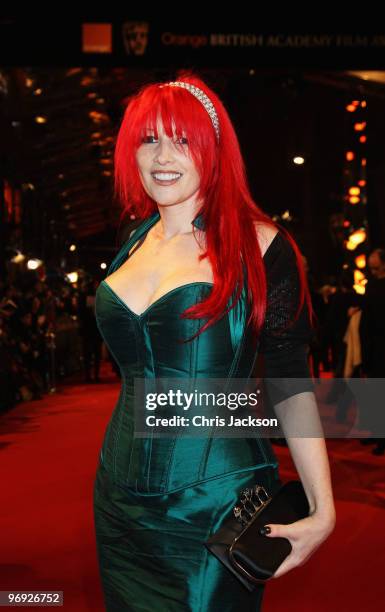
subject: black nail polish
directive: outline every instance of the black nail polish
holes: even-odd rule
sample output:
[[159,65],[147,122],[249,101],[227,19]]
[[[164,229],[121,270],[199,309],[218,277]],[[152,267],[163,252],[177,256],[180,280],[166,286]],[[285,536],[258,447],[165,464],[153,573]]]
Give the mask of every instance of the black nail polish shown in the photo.
[[271,533],[271,528],[268,526],[263,526],[265,527],[261,527],[259,531],[260,535],[266,535],[270,533]]

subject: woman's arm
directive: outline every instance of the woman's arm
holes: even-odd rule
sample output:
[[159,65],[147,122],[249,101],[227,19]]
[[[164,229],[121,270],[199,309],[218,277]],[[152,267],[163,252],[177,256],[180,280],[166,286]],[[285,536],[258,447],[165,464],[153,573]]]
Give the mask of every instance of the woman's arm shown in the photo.
[[[335,527],[336,515],[333,497],[329,463],[318,410],[315,397],[313,391],[306,391],[292,395],[274,405],[274,410],[279,420],[288,444],[292,458],[304,488],[309,504],[309,513],[308,517],[287,525],[283,524],[269,524],[270,532],[265,536],[287,538],[292,546],[291,552],[274,574],[272,578],[278,578],[292,569],[305,563],[309,558],[329,536]],[[288,392],[289,387],[283,383],[281,392]],[[302,381],[298,380],[295,384],[299,385]]]
[[294,463],[304,488],[309,504],[309,516],[289,525],[269,524],[270,531],[265,537],[283,537],[288,539],[292,546],[292,551],[274,574],[276,578],[304,563],[316,550],[334,529],[336,518],[329,465],[325,441],[313,388],[313,384],[308,364],[308,346],[312,331],[306,305],[295,322],[294,315],[297,309],[299,292],[299,280],[294,253],[289,243],[283,239],[265,260],[267,280],[267,305],[265,321],[260,340],[260,351],[264,358],[264,372],[267,392],[287,441]]
[[[316,514],[325,525],[331,527],[335,525],[335,511],[331,481],[330,468],[317,405],[314,393],[310,392],[304,392],[281,402],[274,407],[287,441],[293,461],[305,490],[309,502],[310,510],[309,515]],[[296,430],[298,432],[302,430],[304,434],[311,431],[318,437],[292,437],[291,433]]]
[[293,549],[276,571],[272,578],[278,578],[296,567],[304,564],[330,535],[335,527],[336,515],[332,491],[330,470],[324,437],[290,437],[290,430],[299,428],[297,419],[305,418],[307,426],[315,427],[319,417],[318,410],[313,392],[305,392],[294,396],[278,404],[274,408],[283,428],[291,454],[309,502],[310,509],[309,516],[290,524],[269,524],[270,532],[266,533],[266,537],[279,537],[288,539]]

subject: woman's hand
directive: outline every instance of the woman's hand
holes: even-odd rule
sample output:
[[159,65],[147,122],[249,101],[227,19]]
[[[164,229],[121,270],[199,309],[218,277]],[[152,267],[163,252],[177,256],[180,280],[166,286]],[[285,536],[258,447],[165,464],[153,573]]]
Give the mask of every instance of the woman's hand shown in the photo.
[[309,558],[328,537],[335,527],[335,514],[328,518],[315,512],[312,515],[288,525],[280,524],[266,524],[272,531],[264,536],[269,538],[278,537],[283,537],[288,539],[292,546],[292,550],[276,571],[272,578],[277,578],[283,575],[295,567],[303,565]]

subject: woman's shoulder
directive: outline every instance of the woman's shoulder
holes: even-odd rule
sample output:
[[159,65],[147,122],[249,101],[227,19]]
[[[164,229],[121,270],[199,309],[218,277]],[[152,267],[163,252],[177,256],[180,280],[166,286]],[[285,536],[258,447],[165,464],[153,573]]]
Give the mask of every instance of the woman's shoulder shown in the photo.
[[254,225],[262,256],[267,265],[275,261],[278,255],[284,257],[290,254],[290,252],[294,253],[292,247],[282,231],[274,225],[257,221]]
[[261,251],[262,256],[264,256],[276,236],[279,232],[278,228],[265,222],[258,221],[254,221],[254,226]]
[[258,238],[265,267],[270,276],[275,278],[280,277],[286,277],[290,273],[297,274],[297,268],[296,255],[293,246],[285,234],[281,229],[267,223],[256,222],[255,225]]

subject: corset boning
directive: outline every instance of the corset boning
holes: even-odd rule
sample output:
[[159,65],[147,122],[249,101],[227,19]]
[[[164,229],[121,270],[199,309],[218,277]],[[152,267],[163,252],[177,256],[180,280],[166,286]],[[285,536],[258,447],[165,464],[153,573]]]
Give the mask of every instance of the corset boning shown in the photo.
[[96,295],[95,313],[99,330],[107,346],[120,368],[122,382],[119,396],[106,430],[100,456],[104,466],[118,483],[144,494],[159,494],[169,492],[234,472],[278,464],[269,440],[260,437],[234,438],[209,434],[205,437],[189,437],[177,434],[171,437],[135,437],[134,408],[134,378],[217,378],[226,379],[232,371],[232,377],[247,379],[250,375],[250,366],[255,357],[248,333],[244,335],[240,357],[233,372],[235,353],[232,341],[229,316],[225,315],[196,338],[185,344],[178,343],[178,339],[191,337],[203,324],[203,320],[181,319],[178,315],[193,304],[202,300],[210,287],[204,283],[192,283],[170,293],[158,301],[141,316],[133,313],[105,283],[100,283]]

